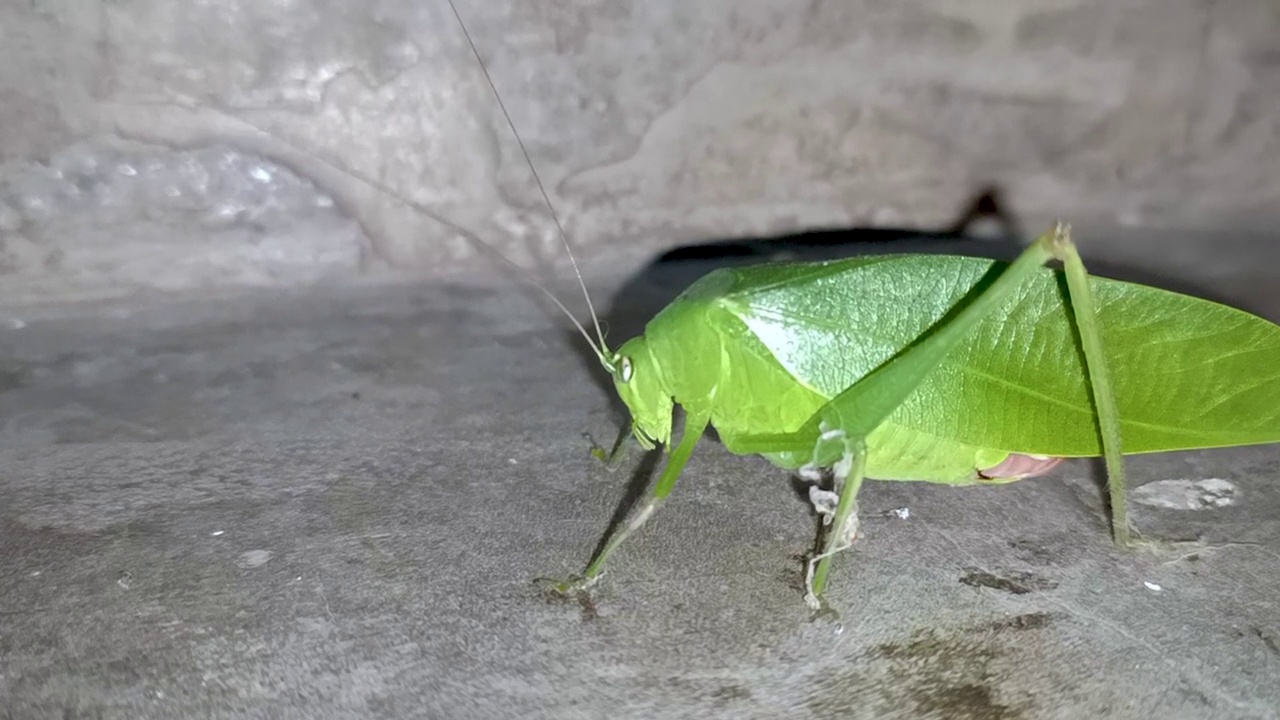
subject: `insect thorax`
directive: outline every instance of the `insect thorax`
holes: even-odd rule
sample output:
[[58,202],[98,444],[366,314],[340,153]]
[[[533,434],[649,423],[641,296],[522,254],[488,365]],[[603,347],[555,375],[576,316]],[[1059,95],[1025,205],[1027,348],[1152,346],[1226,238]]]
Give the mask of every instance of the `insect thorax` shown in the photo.
[[712,273],[656,316],[647,326],[643,340],[632,347],[643,347],[650,357],[650,371],[661,377],[660,389],[691,414],[708,414],[722,438],[765,432],[786,432],[796,429],[827,400],[789,375],[760,341],[727,306],[725,296],[717,291],[726,286],[721,273]]

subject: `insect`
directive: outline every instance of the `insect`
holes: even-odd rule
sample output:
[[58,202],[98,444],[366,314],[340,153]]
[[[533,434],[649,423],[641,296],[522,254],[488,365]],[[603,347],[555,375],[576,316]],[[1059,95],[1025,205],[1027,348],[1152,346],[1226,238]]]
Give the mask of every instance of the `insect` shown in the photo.
[[[1191,296],[1089,275],[1065,226],[1061,223],[1034,241],[1012,264],[959,256],[874,256],[814,263],[771,264],[712,271],[650,320],[643,334],[611,350],[592,309],[595,339],[575,321],[631,414],[630,434],[647,450],[662,446],[669,456],[657,482],[579,575],[550,583],[558,593],[584,592],[598,580],[608,557],[649,519],[673,490],[699,440],[710,426],[732,454],[760,454],[779,467],[812,478],[831,473],[831,490],[815,489],[810,498],[825,520],[822,542],[807,564],[805,601],[820,609],[833,556],[852,545],[858,530],[856,497],[865,477],[962,485],[1011,481],[1042,474],[1063,458],[1103,456],[1106,460],[1113,539],[1122,546],[1135,543],[1127,515],[1123,455],[1280,442],[1280,326],[1242,311]],[[677,440],[673,421],[677,407],[684,412],[684,428]]]
[[[644,524],[673,489],[700,436],[713,426],[727,449],[736,454],[760,454],[778,466],[811,478],[826,468],[833,472],[833,491],[811,491],[816,508],[829,516],[823,548],[808,561],[806,602],[818,609],[833,555],[850,546],[857,532],[856,495],[865,477],[962,485],[1011,481],[1044,473],[1063,457],[1106,457],[1114,539],[1123,546],[1133,542],[1126,511],[1122,455],[1280,442],[1280,327],[1237,309],[1157,288],[1089,276],[1063,224],[1038,238],[1013,264],[956,256],[882,256],[716,270],[694,284],[649,323],[644,333],[611,351],[599,337],[596,352],[632,417],[632,434],[643,447],[675,446],[655,486],[580,576],[553,584],[560,593],[586,590],[599,578],[608,555]],[[678,442],[673,435],[673,409],[681,407],[687,420]],[[1050,260],[1062,261],[1062,271],[1043,267]]]

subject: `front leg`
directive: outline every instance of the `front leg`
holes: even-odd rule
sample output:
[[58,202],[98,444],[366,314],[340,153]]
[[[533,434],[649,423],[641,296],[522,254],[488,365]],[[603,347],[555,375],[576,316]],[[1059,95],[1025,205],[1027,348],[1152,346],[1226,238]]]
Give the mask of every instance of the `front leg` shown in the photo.
[[565,579],[539,578],[539,582],[546,585],[555,594],[566,595],[582,593],[594,585],[603,573],[603,566],[610,554],[630,536],[641,528],[673,490],[698,441],[704,433],[709,423],[709,415],[687,417],[682,438],[670,456],[657,483],[638,506],[630,512],[622,526],[611,532],[603,548],[591,559],[582,575]]
[[609,472],[614,472],[626,457],[626,440],[632,435],[632,422],[620,426],[619,432],[611,448],[607,450],[596,442],[590,433],[583,432],[583,437],[589,442],[591,455],[603,463]]

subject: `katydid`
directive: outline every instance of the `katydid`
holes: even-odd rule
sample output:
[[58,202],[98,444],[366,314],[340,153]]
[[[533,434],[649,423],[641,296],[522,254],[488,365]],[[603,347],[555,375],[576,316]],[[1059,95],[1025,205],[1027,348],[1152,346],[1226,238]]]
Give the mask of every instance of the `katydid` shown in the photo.
[[[777,466],[809,477],[830,470],[834,494],[813,493],[815,506],[829,515],[823,547],[808,562],[805,602],[819,608],[833,556],[857,537],[857,493],[865,477],[958,485],[1011,481],[1044,473],[1063,457],[1105,457],[1113,537],[1119,545],[1131,544],[1122,455],[1280,442],[1280,326],[1230,307],[1173,292],[1088,275],[1064,224],[1037,239],[1011,264],[958,256],[881,256],[715,270],[696,282],[648,323],[643,334],[610,350],[592,309],[595,338],[542,286],[586,338],[631,414],[631,435],[646,449],[662,445],[670,457],[652,489],[577,578],[552,583],[562,593],[584,590],[595,584],[610,553],[644,524],[672,491],[702,434],[712,426],[730,453],[761,455]],[[455,6],[453,12],[517,140],[556,223],[555,210]],[[672,448],[674,410],[684,410],[684,431]],[[1051,259],[1062,262],[1063,270],[1044,267]]]
[[[849,546],[856,533],[856,494],[864,478],[937,482],[955,485],[1010,481],[1042,473],[1062,457],[1106,457],[1114,539],[1122,545],[1131,543],[1121,451],[1139,453],[1280,442],[1280,327],[1240,310],[1157,288],[1088,276],[1064,225],[1039,238],[1012,265],[958,256],[883,256],[717,270],[697,282],[649,322],[643,335],[611,350],[601,342],[596,352],[632,416],[633,435],[643,447],[671,446],[674,406],[684,408],[686,426],[655,487],[578,578],[555,585],[562,593],[591,587],[611,552],[646,521],[672,490],[702,433],[711,425],[732,454],[759,454],[780,467],[806,475],[830,467],[838,497],[823,548],[809,563],[806,601],[818,606],[833,554]],[[1063,261],[1063,272],[1042,267],[1051,258]]]

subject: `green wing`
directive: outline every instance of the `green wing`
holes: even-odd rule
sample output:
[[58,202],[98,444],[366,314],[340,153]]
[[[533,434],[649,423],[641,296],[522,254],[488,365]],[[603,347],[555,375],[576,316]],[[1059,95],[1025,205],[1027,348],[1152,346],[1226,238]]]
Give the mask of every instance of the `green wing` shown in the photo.
[[[1126,454],[1280,442],[1280,327],[1237,309],[1156,288],[1093,277],[1102,336],[1114,380]],[[765,265],[732,271],[734,282],[720,298],[720,305],[736,315],[798,381],[824,397],[832,397],[907,345],[993,279],[1007,265],[977,258],[916,255],[856,259],[819,264]],[[1046,269],[980,326],[890,419],[893,425],[983,448],[1067,457],[1099,455],[1101,450],[1075,328],[1068,311],[1065,281],[1060,272]]]

